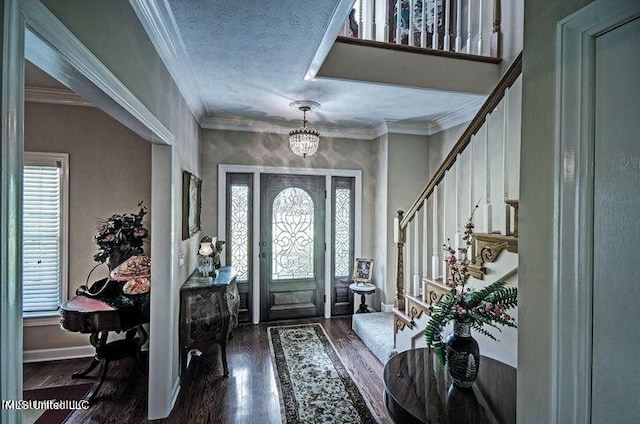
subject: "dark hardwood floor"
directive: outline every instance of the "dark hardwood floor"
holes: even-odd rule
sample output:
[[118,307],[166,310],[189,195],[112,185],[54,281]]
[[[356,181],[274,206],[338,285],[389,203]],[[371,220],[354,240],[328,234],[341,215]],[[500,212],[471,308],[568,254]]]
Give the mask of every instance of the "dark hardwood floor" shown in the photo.
[[[383,423],[393,423],[386,411],[383,400],[382,364],[364,345],[351,329],[351,317],[339,317],[327,320],[323,318],[265,323],[257,325],[241,325],[233,331],[233,339],[228,343],[227,351],[230,374],[228,378],[222,377],[222,366],[218,345],[192,364],[187,381],[183,386],[171,415],[167,419],[154,421],[161,424],[237,423],[242,424],[281,423],[278,393],[273,371],[266,328],[270,326],[314,322],[321,322],[340,356]],[[88,411],[76,411],[66,423],[72,424],[89,423],[115,423],[124,424],[149,422],[146,418],[148,385],[146,376],[141,373],[132,360],[127,359],[112,363],[107,378],[94,404]],[[30,389],[84,383],[86,379],[72,380],[70,376],[73,372],[86,368],[89,358],[41,363],[24,364],[24,389]]]

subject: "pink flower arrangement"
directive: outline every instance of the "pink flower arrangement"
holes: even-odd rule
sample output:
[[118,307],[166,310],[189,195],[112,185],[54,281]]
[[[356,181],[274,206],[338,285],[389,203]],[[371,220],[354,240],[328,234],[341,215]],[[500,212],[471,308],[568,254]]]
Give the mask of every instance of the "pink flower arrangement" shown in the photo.
[[97,229],[98,233],[94,238],[94,242],[98,245],[99,251],[94,256],[94,260],[100,262],[104,262],[114,254],[126,257],[143,253],[143,246],[144,240],[149,238],[149,232],[143,225],[142,221],[147,212],[145,207],[141,201],[138,205],[139,209],[138,213],[114,214],[110,217],[104,220],[99,221]]
[[462,239],[465,245],[456,249],[452,248],[449,242],[442,247],[446,253],[447,271],[447,277],[446,284],[450,291],[431,307],[432,314],[425,331],[427,347],[433,348],[439,356],[444,357],[444,342],[441,334],[448,321],[456,321],[470,324],[473,329],[495,340],[495,336],[485,329],[485,325],[492,327],[500,331],[499,325],[511,327],[516,327],[515,319],[505,312],[517,305],[517,287],[507,287],[505,281],[498,281],[479,289],[473,289],[467,286],[470,275],[469,266],[473,259],[470,254],[473,240],[474,226],[471,217],[465,225]]

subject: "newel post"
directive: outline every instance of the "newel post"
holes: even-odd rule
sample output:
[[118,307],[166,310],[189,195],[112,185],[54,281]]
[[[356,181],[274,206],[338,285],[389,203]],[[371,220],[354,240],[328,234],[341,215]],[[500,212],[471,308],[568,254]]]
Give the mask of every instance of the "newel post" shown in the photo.
[[405,310],[404,286],[404,268],[403,249],[406,238],[406,228],[401,228],[400,224],[405,211],[399,210],[396,217],[394,219],[394,242],[397,247],[397,259],[396,294],[394,305],[396,309],[403,311]]
[[494,0],[493,19],[493,29],[490,42],[490,53],[491,57],[501,58],[501,35],[501,0]]

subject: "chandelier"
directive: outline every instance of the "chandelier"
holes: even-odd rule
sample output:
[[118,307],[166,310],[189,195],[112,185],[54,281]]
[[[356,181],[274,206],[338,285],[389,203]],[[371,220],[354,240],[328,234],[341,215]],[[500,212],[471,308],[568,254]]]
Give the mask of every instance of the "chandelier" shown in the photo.
[[291,103],[290,106],[303,112],[303,116],[302,127],[289,132],[289,144],[293,153],[304,158],[313,155],[317,150],[319,144],[320,136],[319,132],[311,129],[307,127],[306,113],[318,109],[320,105],[318,103],[309,101],[297,101]]

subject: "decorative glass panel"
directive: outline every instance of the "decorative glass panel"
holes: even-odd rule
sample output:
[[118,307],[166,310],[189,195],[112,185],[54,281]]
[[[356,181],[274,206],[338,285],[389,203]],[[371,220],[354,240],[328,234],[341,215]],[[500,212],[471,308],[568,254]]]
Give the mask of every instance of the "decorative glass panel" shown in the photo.
[[249,259],[249,187],[245,185],[231,185],[231,204],[230,217],[231,241],[230,245],[231,249],[231,263],[237,272],[237,281],[248,281]]
[[312,199],[306,191],[298,188],[286,188],[279,193],[274,200],[272,212],[272,280],[314,278],[314,204]]
[[336,277],[350,276],[351,254],[351,244],[352,230],[351,225],[352,221],[351,212],[351,190],[348,188],[337,188],[335,191],[335,224],[334,259],[334,272]]

